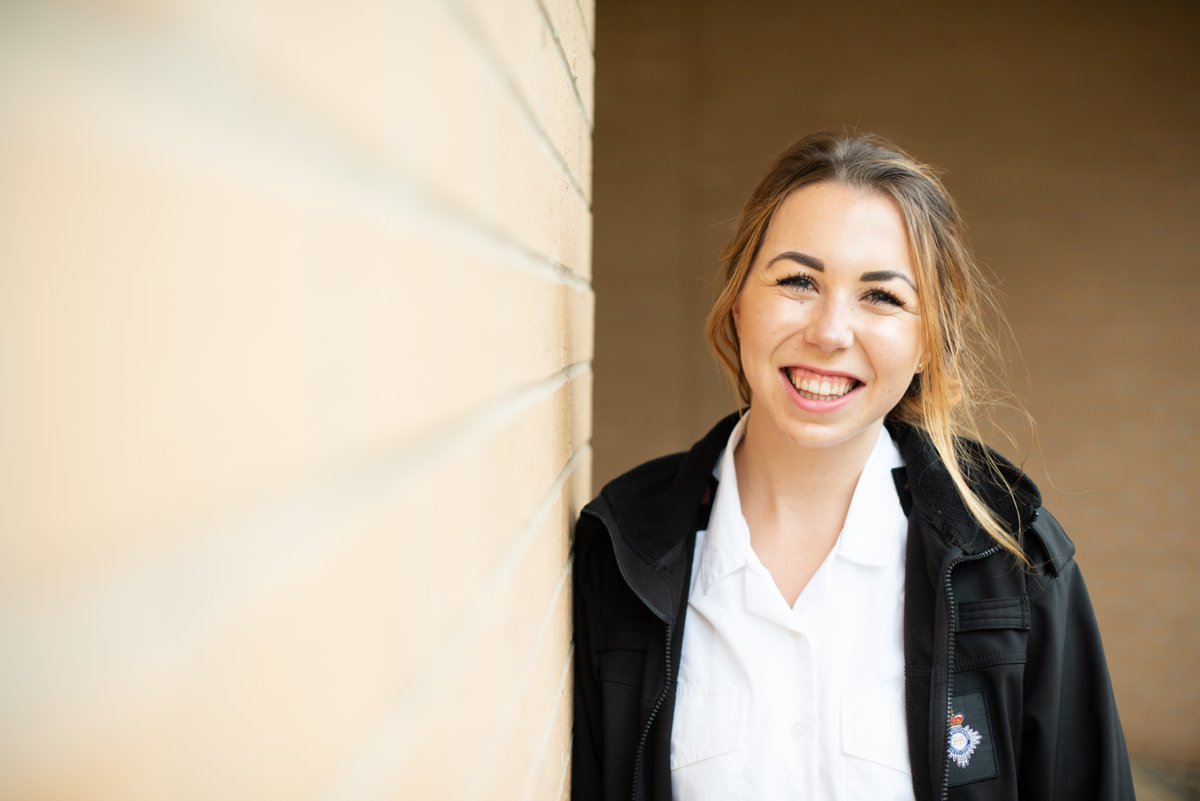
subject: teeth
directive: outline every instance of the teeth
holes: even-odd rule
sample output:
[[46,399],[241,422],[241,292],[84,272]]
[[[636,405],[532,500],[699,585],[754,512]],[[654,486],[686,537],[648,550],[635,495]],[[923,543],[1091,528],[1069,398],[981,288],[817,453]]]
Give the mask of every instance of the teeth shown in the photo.
[[853,379],[834,377],[825,377],[821,379],[804,377],[797,381],[797,376],[789,370],[789,376],[795,388],[803,393],[811,396],[815,399],[829,399],[841,397],[849,391],[854,383]]

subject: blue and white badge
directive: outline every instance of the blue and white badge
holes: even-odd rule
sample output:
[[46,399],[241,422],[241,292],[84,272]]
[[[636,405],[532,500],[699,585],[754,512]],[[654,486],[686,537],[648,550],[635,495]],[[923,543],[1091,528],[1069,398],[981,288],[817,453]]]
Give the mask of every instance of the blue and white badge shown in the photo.
[[971,727],[964,724],[964,718],[962,714],[953,714],[949,720],[948,741],[948,756],[961,768],[966,768],[979,745],[982,740],[982,735]]

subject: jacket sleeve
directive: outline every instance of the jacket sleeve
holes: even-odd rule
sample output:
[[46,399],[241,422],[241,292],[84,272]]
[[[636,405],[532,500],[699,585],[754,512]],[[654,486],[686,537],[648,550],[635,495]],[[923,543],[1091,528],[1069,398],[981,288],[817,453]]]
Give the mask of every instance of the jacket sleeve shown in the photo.
[[596,646],[598,638],[596,608],[601,602],[591,552],[595,537],[589,519],[585,516],[577,523],[573,569],[574,680],[573,706],[574,714],[572,742],[571,801],[598,801],[603,797],[602,768],[601,696],[597,676],[598,668]]
[[[1101,801],[1125,801],[1134,798],[1128,755],[1093,607],[1077,563],[1068,557],[1056,568],[1052,558],[1033,599],[1031,627],[1026,666],[1020,783],[1020,798]],[[1070,548],[1069,542],[1051,518],[1050,522]]]

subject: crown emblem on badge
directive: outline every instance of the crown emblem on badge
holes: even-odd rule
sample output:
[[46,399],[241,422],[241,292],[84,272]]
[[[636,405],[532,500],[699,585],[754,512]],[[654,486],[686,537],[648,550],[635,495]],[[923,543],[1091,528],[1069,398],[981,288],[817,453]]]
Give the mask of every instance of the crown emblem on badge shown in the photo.
[[966,768],[982,739],[982,735],[977,731],[964,724],[964,715],[952,713],[949,719],[948,741],[948,756],[961,768]]

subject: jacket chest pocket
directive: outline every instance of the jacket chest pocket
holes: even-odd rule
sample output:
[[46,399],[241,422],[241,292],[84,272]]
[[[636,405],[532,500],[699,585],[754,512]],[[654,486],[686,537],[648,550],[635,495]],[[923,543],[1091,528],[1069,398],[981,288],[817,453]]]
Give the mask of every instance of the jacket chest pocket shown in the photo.
[[670,760],[673,794],[675,798],[694,798],[699,797],[737,799],[741,798],[742,752],[749,702],[749,693],[745,687],[688,684],[680,683],[677,688],[670,752]]
[[959,799],[1015,795],[1017,756],[1015,752],[1023,717],[1023,685],[1031,612],[1027,596],[1019,596],[960,603],[955,610],[955,663],[954,696],[951,700],[952,719],[947,722],[941,747],[946,761],[948,798]]
[[603,682],[609,682],[636,688],[642,687],[649,632],[649,627],[643,621],[615,621],[605,626],[600,636],[598,678]]
[[1026,657],[1026,644],[1031,618],[1029,602],[1024,596],[956,603],[955,620],[955,671],[977,670],[997,665],[1024,664]]

